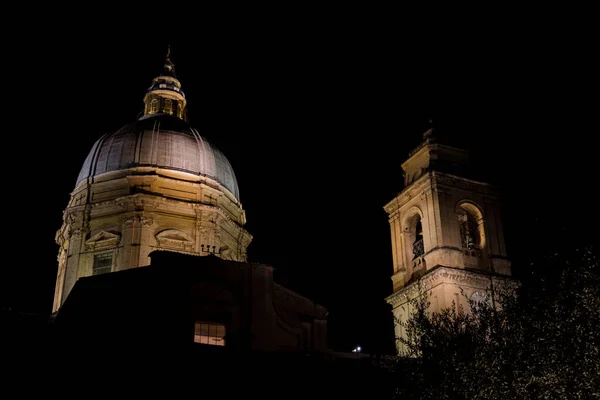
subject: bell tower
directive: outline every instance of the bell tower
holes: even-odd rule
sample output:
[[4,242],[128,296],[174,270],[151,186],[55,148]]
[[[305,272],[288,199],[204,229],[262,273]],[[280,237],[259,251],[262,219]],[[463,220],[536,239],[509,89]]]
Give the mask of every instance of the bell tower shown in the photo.
[[[411,312],[411,300],[424,292],[428,293],[431,313],[460,304],[468,310],[468,302],[465,297],[481,300],[489,297],[491,287],[498,281],[505,281],[511,274],[511,264],[507,257],[501,218],[498,189],[491,184],[467,178],[469,161],[468,151],[450,145],[437,138],[432,127],[423,136],[423,141],[409,153],[409,158],[401,165],[404,172],[404,189],[383,207],[389,216],[393,257],[393,294],[385,299],[392,307],[396,321],[407,321]],[[402,337],[404,333],[402,325],[396,323],[396,337]],[[397,348],[401,354],[403,350],[400,344]]]

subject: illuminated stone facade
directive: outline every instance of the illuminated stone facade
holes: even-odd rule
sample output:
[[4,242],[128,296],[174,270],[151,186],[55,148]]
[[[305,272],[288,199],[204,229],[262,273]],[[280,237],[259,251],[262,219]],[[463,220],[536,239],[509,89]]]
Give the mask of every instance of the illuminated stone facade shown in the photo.
[[[392,276],[394,293],[385,300],[392,306],[394,316],[397,321],[406,321],[411,313],[411,301],[421,293],[429,293],[430,312],[460,304],[468,310],[468,302],[465,297],[480,300],[489,298],[491,285],[503,285],[511,274],[511,266],[506,254],[497,188],[487,183],[464,178],[468,161],[468,151],[440,143],[434,138],[430,129],[424,136],[424,141],[410,153],[408,160],[403,163],[405,189],[384,207],[388,214],[391,232],[394,272]],[[404,333],[401,324],[396,323],[396,337],[403,337]],[[398,349],[401,354],[404,350],[399,342]]]
[[187,123],[185,110],[186,102],[169,55],[163,73],[153,81],[144,99],[144,115],[137,121],[101,138],[95,143],[83,165],[63,218],[63,223],[56,235],[56,241],[59,246],[58,271],[53,310],[58,311],[78,278],[148,265],[150,251],[165,250],[203,256],[213,254],[226,260],[246,261],[246,250],[253,237],[244,229],[246,218],[239,197],[237,182],[232,167],[221,152]]

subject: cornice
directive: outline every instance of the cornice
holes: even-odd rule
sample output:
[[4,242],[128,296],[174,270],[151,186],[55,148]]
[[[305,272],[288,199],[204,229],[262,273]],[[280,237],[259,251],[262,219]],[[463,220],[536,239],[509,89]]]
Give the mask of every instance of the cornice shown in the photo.
[[416,196],[421,194],[431,182],[430,181],[431,176],[429,172],[425,172],[422,176],[405,188],[393,199],[384,206],[385,211],[389,214],[392,214],[397,211],[412,199]]
[[460,248],[453,246],[443,245],[439,245],[429,249],[426,253],[425,251],[424,256],[426,256],[438,250],[448,250],[460,252],[462,255],[463,250]]
[[[225,224],[238,232],[246,232],[244,228],[221,207],[217,205],[211,205],[204,203],[193,203],[170,199],[159,196],[137,193],[139,194],[129,195],[91,205],[94,212],[93,218],[117,216],[127,213],[134,213],[141,215],[148,214],[157,216],[166,215],[172,212],[177,213],[178,218],[184,218],[190,220],[198,219],[203,220],[216,214],[216,218],[218,225]],[[84,206],[78,206],[65,209],[65,220],[74,220],[74,213],[84,211]],[[137,209],[141,209],[141,211],[134,211]]]
[[405,188],[383,207],[386,212],[390,215],[390,220],[395,217],[394,213],[398,212],[402,207],[416,196],[424,192],[429,188],[432,192],[450,192],[453,190],[463,190],[484,195],[495,199],[498,198],[498,187],[492,184],[462,177],[433,170],[434,171],[427,171],[420,177]]
[[430,137],[425,139],[418,145],[412,149],[409,153],[409,158],[402,164],[403,166],[410,160],[416,156],[420,153],[428,152],[435,149],[440,149],[455,153],[459,153],[468,154],[468,150],[445,144],[438,142],[435,137]]
[[[161,175],[127,175],[127,176],[94,183],[89,185],[92,190],[96,187],[106,186],[121,181],[123,182],[123,187],[132,187],[132,181],[157,181],[161,180],[165,182],[169,182],[180,186],[197,188],[198,189],[207,189],[219,194],[222,203],[228,203],[235,208],[243,210],[243,207],[227,189],[219,184],[215,186],[203,181],[190,182],[168,177]],[[154,193],[137,193],[133,194],[128,194],[108,200],[91,203],[95,206],[127,197],[136,196],[150,196],[172,201],[176,201],[187,204],[199,204],[203,201],[174,199],[166,194]],[[80,192],[78,189],[77,193],[73,192],[71,195],[72,197]]]
[[427,273],[417,281],[411,283],[385,298],[386,302],[394,307],[394,308],[411,300],[418,296],[420,292],[426,292],[430,290],[441,283],[449,283],[476,287],[485,288],[489,286],[492,281],[515,281],[511,277],[503,275],[489,274],[462,269],[441,266],[435,268]]
[[497,197],[498,187],[495,185],[489,183],[466,178],[452,174],[444,173],[437,171],[432,171],[432,179],[435,184],[446,188],[463,190],[475,193],[484,194],[493,197]]
[[[236,220],[243,220],[244,211],[239,204],[232,202],[225,196],[221,193],[218,197],[222,200],[216,202],[216,204],[208,204],[204,202],[175,199],[162,195],[146,193],[138,193],[134,194],[128,194],[111,199],[95,203],[89,204],[95,213],[107,212],[106,216],[121,213],[113,211],[115,207],[119,207],[121,212],[136,209],[142,208],[146,211],[162,211],[166,208],[173,210],[188,210],[190,207],[194,209],[205,209],[218,210],[222,216],[237,225],[244,225]],[[79,205],[75,206],[67,206],[65,212],[70,213],[85,210],[85,205]]]

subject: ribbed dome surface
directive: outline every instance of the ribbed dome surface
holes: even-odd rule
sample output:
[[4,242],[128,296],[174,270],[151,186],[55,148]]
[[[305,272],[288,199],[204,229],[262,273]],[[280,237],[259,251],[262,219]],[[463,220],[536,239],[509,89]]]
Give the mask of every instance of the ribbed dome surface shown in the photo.
[[239,201],[239,192],[237,182],[232,167],[224,155],[204,138],[186,122],[166,114],[161,114],[143,117],[134,123],[125,126],[114,133],[104,135],[95,143],[85,161],[78,177],[77,184],[89,177],[93,177],[106,172],[116,171],[141,166],[148,166],[183,171],[202,176],[206,176],[215,180],[228,189]]

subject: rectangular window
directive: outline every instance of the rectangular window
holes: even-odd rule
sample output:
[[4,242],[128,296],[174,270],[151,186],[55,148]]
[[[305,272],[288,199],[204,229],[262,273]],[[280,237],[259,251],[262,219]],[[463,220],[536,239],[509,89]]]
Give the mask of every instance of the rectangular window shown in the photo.
[[199,322],[195,322],[195,329],[194,342],[204,344],[219,346],[225,346],[225,334],[226,330],[224,325],[220,324],[213,323]]
[[106,252],[104,253],[94,254],[93,275],[98,275],[106,273],[111,272],[112,268],[112,260],[113,256],[112,252]]

